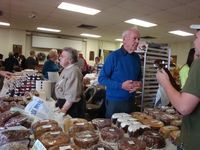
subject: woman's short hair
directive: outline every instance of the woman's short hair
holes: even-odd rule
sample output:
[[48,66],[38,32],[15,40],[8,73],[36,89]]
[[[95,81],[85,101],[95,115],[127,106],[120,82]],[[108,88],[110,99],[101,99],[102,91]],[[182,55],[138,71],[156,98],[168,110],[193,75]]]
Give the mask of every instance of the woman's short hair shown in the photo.
[[63,51],[65,51],[69,53],[70,55],[70,59],[73,61],[70,63],[76,63],[78,60],[78,51],[75,49],[70,47],[67,47],[63,48]]
[[52,58],[58,55],[57,49],[52,49],[49,51],[48,58]]

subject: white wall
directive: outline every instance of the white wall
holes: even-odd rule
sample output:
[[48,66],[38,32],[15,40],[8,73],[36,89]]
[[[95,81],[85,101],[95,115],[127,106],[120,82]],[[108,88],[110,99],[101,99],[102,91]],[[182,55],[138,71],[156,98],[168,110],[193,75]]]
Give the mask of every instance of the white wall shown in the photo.
[[[26,35],[26,31],[17,30],[11,29],[0,28],[0,53],[4,54],[4,59],[8,57],[8,53],[12,51],[13,45],[13,44],[22,45],[22,52],[26,57],[30,55],[29,54],[30,50],[34,50],[37,52],[35,53],[42,52],[48,54],[49,49],[35,48],[31,46],[31,37],[30,35]],[[95,61],[89,61],[89,52],[93,50],[95,54],[94,57],[98,56],[99,50],[100,49],[110,50],[114,50],[120,47],[120,42],[112,42],[104,41],[93,39],[85,39],[82,46],[82,52],[88,63],[88,64],[93,65]],[[189,49],[193,46],[191,42],[184,42],[182,43],[173,43],[169,44],[172,50],[172,55],[177,55],[177,64],[179,67],[183,65],[186,61]]]
[[25,33],[27,32],[23,31],[10,29],[6,29],[0,28],[0,54],[1,52],[4,56],[4,59],[8,57],[8,53],[13,51],[13,44],[20,45],[22,45],[22,53],[25,53],[25,43],[26,35]]
[[[95,57],[99,55],[99,49],[104,50],[104,49],[107,50],[114,50],[118,48],[118,42],[112,42],[104,41],[93,39],[89,39],[85,40],[87,41],[86,47],[86,51],[85,55],[84,55],[88,63],[88,64],[93,65],[94,63],[94,61],[89,61],[89,55],[90,51],[94,51],[94,57]],[[103,52],[101,52],[101,56],[103,56]]]
[[171,47],[172,55],[177,55],[177,66],[180,67],[184,64],[186,63],[187,58],[189,50],[193,47],[191,42],[185,42],[181,43],[173,43],[168,45]]

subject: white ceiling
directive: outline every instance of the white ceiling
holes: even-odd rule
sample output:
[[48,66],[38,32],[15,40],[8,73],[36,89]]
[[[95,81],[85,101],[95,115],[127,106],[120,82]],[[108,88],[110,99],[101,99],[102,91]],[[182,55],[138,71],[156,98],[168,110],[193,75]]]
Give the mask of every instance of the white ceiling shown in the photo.
[[[121,38],[121,33],[125,30],[133,26],[130,24],[124,23],[124,21],[132,18],[136,18],[159,24],[155,27],[149,28],[138,27],[141,33],[141,36],[152,36],[157,38],[151,41],[164,43],[179,42],[192,41],[194,38],[194,36],[190,37],[181,37],[174,35],[169,34],[168,31],[180,29],[189,32],[194,33],[196,32],[188,27],[192,24],[200,24],[200,0],[0,0],[0,10],[3,11],[3,15],[0,17],[0,21],[8,22],[12,25],[8,28],[27,30],[28,31],[36,31],[36,27],[40,26],[41,27],[56,28],[62,30],[62,32],[58,34],[78,36],[83,32],[88,33],[101,35],[101,40],[106,40],[113,41],[117,38]],[[58,9],[57,10],[57,6],[63,1],[86,6],[98,9],[102,11],[98,14],[93,16],[66,11]],[[85,24],[98,26],[98,28],[90,30],[78,28],[76,27],[82,24]],[[36,14],[36,17],[32,19],[28,17],[32,13]]]

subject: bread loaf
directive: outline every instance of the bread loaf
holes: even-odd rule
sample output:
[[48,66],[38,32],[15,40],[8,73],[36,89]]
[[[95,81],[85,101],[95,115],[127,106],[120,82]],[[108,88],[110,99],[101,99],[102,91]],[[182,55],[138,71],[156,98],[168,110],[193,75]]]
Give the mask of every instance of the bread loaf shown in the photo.
[[91,147],[93,145],[97,144],[99,140],[99,137],[97,133],[93,131],[86,130],[86,131],[79,132],[75,134],[73,140],[74,138],[74,143],[81,148],[87,149]]
[[116,142],[123,137],[124,133],[124,132],[123,130],[116,127],[106,127],[102,129],[101,129],[100,133],[101,131],[101,136],[104,141],[109,142]]
[[64,144],[68,144],[70,141],[70,137],[66,134],[62,133],[64,132],[58,131],[49,131],[51,132],[47,132],[42,135],[41,136],[39,139],[44,145],[47,149],[48,148],[52,146]]
[[121,150],[145,150],[146,146],[146,143],[135,138],[123,138],[119,140],[118,145],[118,149]]
[[168,138],[170,133],[171,132],[177,130],[179,130],[179,128],[175,126],[165,126],[161,128],[160,128],[159,132],[163,135],[164,138]]

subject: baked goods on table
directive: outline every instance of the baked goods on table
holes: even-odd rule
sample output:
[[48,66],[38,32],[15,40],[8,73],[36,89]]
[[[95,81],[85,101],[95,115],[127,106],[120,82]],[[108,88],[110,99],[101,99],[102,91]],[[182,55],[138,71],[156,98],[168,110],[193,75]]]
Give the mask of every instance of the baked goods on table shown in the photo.
[[39,121],[34,124],[33,124],[32,128],[34,133],[35,139],[39,139],[44,133],[52,131],[62,131],[62,128],[58,126],[58,123],[56,121],[52,120],[43,120]]
[[59,145],[56,145],[49,148],[48,150],[79,150],[81,149],[77,146],[73,144],[63,144]]
[[81,123],[85,123],[89,122],[85,119],[79,118],[66,118],[64,121],[64,132],[69,132],[69,130],[72,126],[73,128],[73,125],[79,123],[77,124]]
[[112,147],[105,143],[100,142],[100,143],[94,145],[89,149],[92,150],[114,150]]
[[147,147],[149,148],[156,149],[164,148],[166,144],[165,140],[160,134],[160,133],[154,130],[147,130],[149,131],[144,131],[142,135],[138,138],[141,138],[139,139],[145,142]]
[[164,126],[164,123],[158,120],[154,119],[145,119],[140,121],[145,125],[146,125],[150,126],[153,130],[154,129],[160,130],[159,129]]
[[101,130],[100,132],[102,140],[108,142],[116,142],[124,136],[124,131],[122,129],[115,127],[106,127],[102,129]]
[[123,138],[119,140],[118,145],[118,149],[121,150],[145,150],[146,146],[146,143],[135,138]]
[[99,142],[99,136],[97,132],[87,130],[85,131],[84,131],[76,133],[75,134],[73,138],[75,144],[81,148],[87,149],[96,144]]
[[75,123],[69,130],[69,134],[72,138],[76,133],[83,131],[90,130],[90,131],[94,131],[94,128],[92,124],[87,122],[85,123]]
[[169,137],[173,144],[177,145],[178,143],[178,139],[180,136],[180,130],[176,130],[171,132],[170,133]]
[[168,138],[170,133],[171,132],[177,130],[179,130],[179,128],[175,126],[165,126],[161,128],[160,128],[159,132],[161,133],[164,138]]
[[27,139],[29,138],[31,134],[30,130],[26,129],[18,128],[8,128],[4,129],[1,129],[0,132],[0,145],[2,145],[8,142],[16,141],[20,140]]
[[105,127],[111,127],[112,122],[111,121],[110,119],[101,118],[97,118],[95,119],[94,119],[91,121],[93,125],[95,128],[96,129],[101,129]]
[[51,132],[47,132],[42,135],[41,136],[39,139],[44,145],[47,149],[48,148],[52,146],[64,144],[68,144],[70,141],[70,137],[66,134],[60,131],[49,131]]
[[152,119],[153,117],[141,112],[134,112],[130,114],[133,116],[131,117],[138,119],[140,121],[147,119]]
[[112,115],[111,119],[113,124],[116,124],[118,118],[123,117],[131,117],[131,115],[126,113],[116,113]]
[[46,125],[53,125],[53,124],[58,126],[58,122],[54,121],[56,120],[45,119],[44,120],[40,120],[33,124],[32,126],[32,130],[35,131],[35,129],[41,126]]
[[150,126],[141,124],[133,124],[129,126],[128,129],[128,133],[130,137],[137,137],[143,133],[145,131],[150,129]]
[[128,127],[132,125],[134,125],[141,124],[141,123],[137,121],[136,121],[129,120],[125,121],[120,124],[120,128],[122,128],[126,134],[128,131]]

